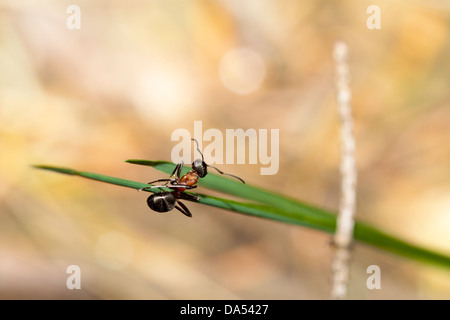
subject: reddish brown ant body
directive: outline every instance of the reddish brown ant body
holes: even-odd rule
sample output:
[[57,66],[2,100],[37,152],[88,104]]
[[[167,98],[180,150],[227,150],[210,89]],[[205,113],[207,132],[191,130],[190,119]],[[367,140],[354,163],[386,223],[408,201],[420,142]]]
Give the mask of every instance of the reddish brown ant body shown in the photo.
[[167,212],[175,208],[187,216],[192,218],[192,215],[189,210],[179,199],[183,199],[195,201],[199,201],[199,197],[189,194],[183,192],[186,190],[196,188],[199,178],[204,178],[207,174],[207,167],[215,168],[220,174],[232,176],[245,184],[244,180],[236,176],[225,173],[213,166],[206,164],[202,153],[199,148],[197,139],[190,139],[196,142],[197,149],[203,159],[196,159],[192,164],[192,170],[181,177],[181,171],[183,167],[183,162],[178,164],[168,179],[160,179],[147,183],[152,184],[158,182],[167,182],[163,185],[146,187],[139,189],[141,190],[166,187],[173,190],[156,193],[148,197],[147,202],[149,207],[153,210],[159,212]]

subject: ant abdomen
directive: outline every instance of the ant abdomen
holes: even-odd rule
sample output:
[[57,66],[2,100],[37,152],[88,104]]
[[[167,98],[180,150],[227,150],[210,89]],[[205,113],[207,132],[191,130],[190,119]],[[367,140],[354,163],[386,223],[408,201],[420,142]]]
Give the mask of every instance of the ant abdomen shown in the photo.
[[160,212],[166,212],[170,211],[175,207],[176,199],[173,193],[171,192],[159,192],[161,193],[157,193],[153,194],[147,198],[147,203],[150,208],[155,211]]

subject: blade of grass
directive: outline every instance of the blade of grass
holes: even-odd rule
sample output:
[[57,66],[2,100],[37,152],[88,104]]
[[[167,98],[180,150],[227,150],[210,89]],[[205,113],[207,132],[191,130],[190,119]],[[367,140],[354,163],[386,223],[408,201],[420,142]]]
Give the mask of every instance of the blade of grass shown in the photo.
[[[239,197],[247,200],[251,200],[267,204],[288,211],[299,211],[322,216],[330,221],[335,221],[335,215],[328,212],[322,209],[314,207],[285,196],[246,184],[240,182],[227,177],[211,173],[208,173],[207,177],[201,178],[201,186],[210,189]],[[175,166],[173,163],[165,161],[154,161],[134,159],[124,161],[129,163],[153,167],[156,169],[168,174],[172,173]],[[185,166],[182,171],[182,175],[191,170],[189,166]]]
[[94,173],[78,171],[72,169],[61,167],[45,165],[33,165],[34,168],[42,169],[56,172],[64,174],[71,175],[79,176],[90,179],[104,182],[117,185],[131,188],[138,189],[149,186],[148,184],[122,179],[104,175]]
[[[277,209],[266,205],[246,203],[219,198],[207,196],[195,193],[200,199],[199,203],[246,214],[274,220],[282,221],[288,223],[307,226],[329,232],[333,231],[335,226],[334,222],[319,216],[312,215],[308,212],[296,211],[289,212]],[[34,165],[33,167],[65,174],[78,176],[90,179],[108,183],[139,190],[144,187],[148,187],[148,184],[113,177],[109,176],[59,167],[44,165]],[[159,192],[159,189],[146,189],[145,192]]]
[[[195,194],[200,197],[199,203],[249,215],[317,229],[331,233],[335,232],[336,224],[336,217],[331,213],[327,213],[327,215],[315,214],[309,210],[301,210],[301,208],[295,211],[292,206],[287,210],[279,207],[265,204],[247,203],[203,195]],[[450,269],[450,257],[409,243],[387,234],[369,225],[360,222],[356,222],[355,227],[355,239],[363,243],[409,258],[443,267]],[[117,185],[135,189],[139,189],[149,185],[147,184],[88,172],[78,171],[66,168],[43,165],[34,165],[35,168],[43,169],[65,174],[78,176]],[[144,190],[150,192],[158,190]],[[327,212],[323,210],[317,209],[321,212]],[[331,221],[329,217],[335,217]]]
[[[450,257],[412,244],[387,234],[369,225],[356,221],[354,239],[358,241],[404,257],[428,263],[448,269],[450,269]],[[303,226],[310,227],[331,233],[335,232],[335,223],[329,224],[327,220],[323,220],[320,216],[313,216],[306,214],[287,212],[270,206],[257,204],[245,203],[208,196],[200,195],[201,203],[241,213]]]

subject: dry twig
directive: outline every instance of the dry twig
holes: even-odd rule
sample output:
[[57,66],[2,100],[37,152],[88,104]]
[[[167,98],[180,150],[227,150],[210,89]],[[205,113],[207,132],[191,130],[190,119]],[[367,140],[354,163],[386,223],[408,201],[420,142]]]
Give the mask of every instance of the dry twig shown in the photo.
[[336,43],[334,50],[334,59],[336,63],[336,67],[337,105],[341,123],[341,162],[340,166],[341,176],[341,197],[336,232],[334,236],[334,242],[336,249],[332,264],[333,279],[332,280],[331,299],[345,299],[347,293],[347,289],[349,273],[350,247],[353,237],[355,208],[356,200],[356,183],[357,177],[355,159],[355,141],[353,133],[354,122],[353,121],[351,105],[351,92],[349,87],[350,77],[348,66],[348,46],[343,42],[340,41]]

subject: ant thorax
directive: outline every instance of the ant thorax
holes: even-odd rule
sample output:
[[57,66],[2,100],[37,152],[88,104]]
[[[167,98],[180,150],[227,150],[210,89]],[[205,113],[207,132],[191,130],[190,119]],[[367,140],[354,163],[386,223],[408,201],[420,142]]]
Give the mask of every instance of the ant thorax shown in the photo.
[[196,185],[198,181],[199,176],[196,171],[191,170],[186,174],[181,177],[179,181],[179,184],[183,185],[192,186]]

